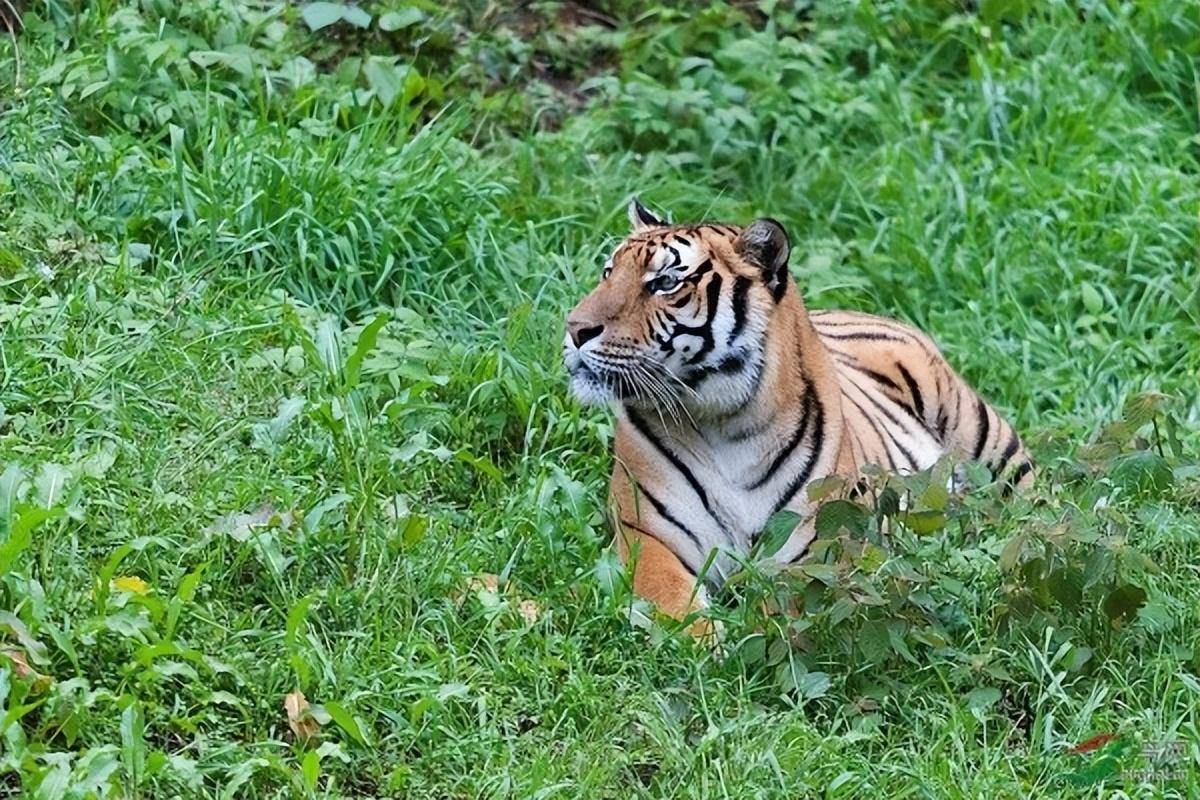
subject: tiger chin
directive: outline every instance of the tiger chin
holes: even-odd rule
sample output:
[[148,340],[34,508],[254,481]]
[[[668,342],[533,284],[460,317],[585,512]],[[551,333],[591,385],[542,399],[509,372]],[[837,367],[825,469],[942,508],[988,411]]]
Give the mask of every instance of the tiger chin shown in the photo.
[[[743,227],[724,223],[667,224],[634,199],[628,207],[633,232],[606,258],[599,284],[567,315],[564,358],[574,394],[585,403],[613,405],[617,419],[609,500],[619,557],[633,569],[633,591],[680,620],[706,605],[706,588],[720,584],[752,546],[771,515],[784,508],[798,513],[802,520],[773,558],[784,563],[801,560],[814,537],[814,507],[803,488],[813,481],[835,475],[855,483],[867,464],[902,473],[924,470],[945,456],[985,463],[1008,492],[1033,482],[1033,465],[1016,431],[952,369],[928,335],[895,320],[852,311],[808,311],[789,271],[790,241],[781,223],[761,218]],[[702,618],[691,632],[702,635],[712,631]]]

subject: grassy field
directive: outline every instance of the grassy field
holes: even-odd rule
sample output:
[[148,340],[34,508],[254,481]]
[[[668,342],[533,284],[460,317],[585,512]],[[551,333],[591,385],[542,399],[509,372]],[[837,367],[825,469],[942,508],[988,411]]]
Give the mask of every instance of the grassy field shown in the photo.
[[[0,41],[0,753],[0,792],[35,798],[282,797],[1200,797],[1200,124],[1200,12],[1194,2],[784,2],[652,5],[616,0],[585,5],[381,0],[352,5],[225,0],[29,0],[21,34]],[[719,653],[700,648],[629,595],[603,520],[611,418],[571,402],[559,358],[563,314],[597,279],[604,254],[627,230],[623,207],[632,193],[676,219],[778,217],[795,237],[792,271],[812,307],[851,307],[908,319],[931,332],[963,374],[1019,424],[1041,466],[1037,488],[1011,504],[990,489],[947,502],[919,475],[827,520],[818,553],[797,575],[752,563],[716,600],[727,636]],[[907,492],[919,514],[898,514],[895,492]]]

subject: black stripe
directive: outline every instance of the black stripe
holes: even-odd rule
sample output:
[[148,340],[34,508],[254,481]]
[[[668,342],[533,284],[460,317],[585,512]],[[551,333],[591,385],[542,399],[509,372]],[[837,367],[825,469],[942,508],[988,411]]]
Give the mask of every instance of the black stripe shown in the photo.
[[[891,451],[887,446],[887,441],[874,418],[852,397],[844,391],[842,393],[860,412],[875,432],[878,438],[883,445],[884,452],[888,460],[888,467],[894,472],[896,468],[896,462],[892,455]],[[866,457],[865,448],[862,456]]]
[[819,335],[823,338],[838,340],[858,340],[891,341],[904,342],[908,340],[902,337],[880,332],[866,332],[842,334],[836,334],[818,331]]
[[924,401],[920,391],[914,378],[901,362],[897,362],[896,366],[899,371],[909,390],[918,417],[923,421],[925,418]]
[[637,487],[637,492],[646,497],[659,515],[668,522],[673,525],[686,535],[696,546],[699,551],[703,554],[703,549],[697,536],[688,528],[676,519],[667,509],[665,505],[646,489],[639,484]]
[[[909,433],[900,420],[891,413],[873,394],[863,391],[861,387],[857,387],[884,415],[887,419],[894,427],[902,429],[905,433]],[[884,425],[884,431],[888,437],[909,463],[910,467],[916,469],[916,462],[914,457],[910,451],[899,441],[890,428]]]
[[673,338],[686,334],[701,336],[702,344],[695,354],[690,357],[686,363],[691,364],[699,363],[713,348],[714,344],[712,332],[712,324],[717,311],[722,281],[721,274],[713,273],[706,288],[707,315],[705,320],[700,326],[690,326],[678,325],[673,334]]
[[993,469],[993,478],[998,477],[1002,474],[1009,461],[1016,452],[1019,446],[1019,439],[1015,432],[1010,432],[1010,439],[1003,452],[999,461]]
[[688,466],[681,461],[676,454],[656,437],[642,418],[631,409],[627,409],[627,415],[633,425],[642,436],[649,441],[660,454],[667,459],[676,470],[680,472],[689,485],[699,497],[706,511],[711,515],[713,514],[707,494]]
[[834,350],[835,356],[839,362],[866,375],[876,381],[898,392],[902,391],[900,386],[888,376],[863,365],[856,360],[854,356]]
[[979,460],[985,446],[989,430],[989,422],[987,414],[987,407],[982,399],[977,396],[978,433],[973,455],[973,460]]
[[786,292],[788,285],[788,265],[785,263],[780,265],[772,279],[774,284],[771,289],[773,302],[777,304],[782,300]]
[[1011,495],[1022,478],[1032,470],[1032,463],[1028,460],[1023,462],[1014,472],[1011,478],[1007,481],[1002,491],[1002,496],[1007,497]]
[[810,315],[810,319],[815,326],[838,327],[859,326],[868,328],[873,327],[884,329],[901,336],[915,338],[911,328],[891,319],[864,314],[860,317],[841,320],[828,320],[823,317],[830,313],[845,313],[843,312],[821,312],[817,311]]
[[[940,359],[941,355],[935,346],[931,346],[926,338],[920,336],[911,328],[894,320],[863,314],[862,318],[836,321],[823,320],[823,315],[829,313],[846,313],[844,312],[812,312],[810,319],[822,337],[833,339],[876,338],[907,342],[920,348],[934,360]],[[876,328],[888,331],[895,336],[889,337],[843,335],[820,330],[821,326],[836,327],[860,326],[866,328]]]
[[740,276],[735,279],[733,288],[732,301],[734,316],[734,324],[729,337],[730,344],[737,337],[743,328],[746,320],[747,304],[747,295],[751,282],[748,278]]
[[693,578],[697,577],[697,571],[693,568],[684,562],[682,557],[670,550],[666,543],[662,541],[660,537],[640,526],[625,519],[619,519],[618,524],[631,529],[639,533],[656,541],[675,555]]
[[[871,378],[877,382],[896,391],[901,397],[894,397],[883,392],[884,396],[893,402],[920,425],[922,429],[928,431],[929,429],[923,417],[910,405],[902,400],[904,390],[890,378],[884,374],[857,363],[852,356],[845,357],[842,352],[828,348],[834,353],[839,363],[851,368]],[[851,377],[846,377],[852,381]],[[866,394],[866,390],[861,390]]]
[[824,439],[824,410],[819,398],[815,396],[815,389],[810,389],[813,395],[816,408],[815,412],[814,439],[808,459],[801,469],[789,484],[775,504],[773,513],[778,511],[788,504],[794,496],[808,481],[823,451]]
[[804,399],[799,424],[788,442],[779,452],[763,475],[746,489],[753,490],[758,489],[774,477],[776,472],[785,460],[789,457],[806,433],[812,412],[812,408],[815,392],[811,383],[806,383]]
[[689,240],[678,234],[674,234],[673,239],[683,245],[691,248],[691,243]]
[[[872,402],[885,416],[893,426],[903,429],[905,433],[912,433],[888,408],[881,403],[874,392],[869,392],[851,378],[849,383]],[[916,417],[915,413],[903,403],[899,402],[885,393],[882,393],[884,397],[893,402],[908,414],[925,430],[924,423]],[[911,454],[892,436],[893,440],[912,462]]]

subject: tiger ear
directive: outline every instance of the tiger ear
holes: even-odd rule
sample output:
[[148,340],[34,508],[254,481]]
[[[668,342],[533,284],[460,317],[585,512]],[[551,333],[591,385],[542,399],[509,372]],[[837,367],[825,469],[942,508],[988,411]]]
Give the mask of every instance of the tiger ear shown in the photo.
[[735,242],[735,251],[744,259],[761,270],[765,282],[777,301],[781,298],[786,287],[790,252],[790,241],[787,233],[780,223],[771,218],[759,218],[744,229]]
[[667,224],[662,220],[658,218],[639,202],[638,198],[634,197],[631,201],[628,207],[628,212],[629,220],[635,232],[646,228],[663,226]]

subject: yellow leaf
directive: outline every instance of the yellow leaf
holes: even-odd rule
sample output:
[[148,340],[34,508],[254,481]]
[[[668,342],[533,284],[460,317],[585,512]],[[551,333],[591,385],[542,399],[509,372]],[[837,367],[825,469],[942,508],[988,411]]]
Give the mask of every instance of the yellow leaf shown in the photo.
[[309,704],[303,692],[297,690],[286,695],[284,699],[284,706],[289,727],[299,742],[307,743],[317,735],[319,724],[309,711]]
[[111,582],[111,586],[118,591],[130,592],[139,595],[143,595],[147,593],[150,587],[148,583],[138,576],[120,576],[115,578]]

